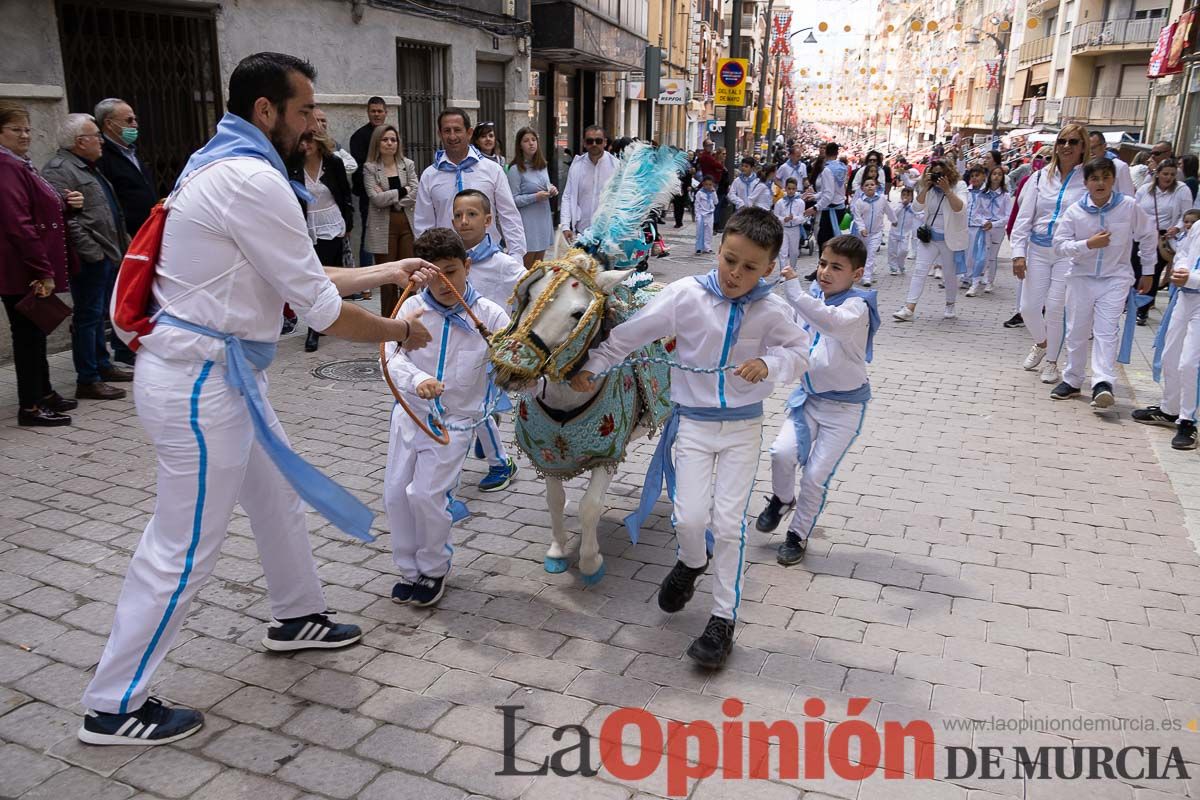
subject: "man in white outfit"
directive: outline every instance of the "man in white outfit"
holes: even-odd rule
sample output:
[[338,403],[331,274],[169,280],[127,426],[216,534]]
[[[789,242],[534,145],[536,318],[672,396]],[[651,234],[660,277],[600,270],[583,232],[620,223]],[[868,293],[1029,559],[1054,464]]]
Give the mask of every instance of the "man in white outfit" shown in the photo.
[[[290,451],[284,431],[268,402],[265,368],[273,354],[282,306],[288,301],[316,329],[358,342],[403,341],[417,348],[429,342],[429,332],[416,320],[384,319],[341,300],[341,295],[365,288],[358,274],[408,282],[395,264],[359,270],[323,270],[313,250],[298,198],[308,193],[287,181],[284,160],[295,152],[300,135],[313,127],[315,69],[305,61],[283,54],[261,53],[244,58],[230,76],[228,110],[212,140],[191,158],[172,196],[153,284],[153,303],[164,311],[153,328],[139,339],[134,392],[138,415],[154,447],[158,463],[157,503],[128,569],[108,643],[82,700],[86,713],[78,738],[90,744],[164,744],[194,734],[204,722],[199,711],[169,707],[148,694],[152,678],[184,621],[190,603],[217,563],[235,503],[247,512],[261,558],[273,617],[263,644],[273,651],[346,647],[362,638],[359,627],[331,622],[308,542],[304,497],[343,528],[368,538],[371,512],[346,522],[361,504]],[[314,492],[327,491],[349,512],[344,519]],[[119,284],[113,307],[129,302]]]
[[802,159],[802,146],[796,143],[791,149],[789,159],[777,168],[774,181],[782,190],[786,190],[786,183],[789,178],[795,178],[797,182],[797,191],[803,193],[808,175],[808,169],[806,164]]
[[1123,195],[1133,197],[1137,194],[1131,174],[1129,165],[1115,153],[1108,150],[1107,141],[1103,133],[1099,131],[1093,130],[1088,133],[1089,151],[1088,159],[1107,158],[1112,161],[1116,170],[1116,178],[1115,189]]
[[431,227],[453,228],[454,216],[453,208],[455,195],[466,189],[477,189],[487,196],[493,210],[493,222],[488,229],[493,241],[504,244],[506,252],[518,261],[522,260],[526,251],[524,226],[504,170],[500,165],[484,157],[480,151],[470,144],[472,129],[469,114],[461,108],[447,108],[440,113],[438,119],[439,134],[443,149],[435,154],[434,163],[425,169],[419,180],[412,222],[414,240]]
[[569,244],[591,224],[592,217],[597,208],[600,195],[617,167],[617,158],[607,151],[607,135],[602,127],[593,125],[585,129],[583,143],[585,151],[574,158],[569,168],[567,180],[560,209],[561,217],[559,227]]

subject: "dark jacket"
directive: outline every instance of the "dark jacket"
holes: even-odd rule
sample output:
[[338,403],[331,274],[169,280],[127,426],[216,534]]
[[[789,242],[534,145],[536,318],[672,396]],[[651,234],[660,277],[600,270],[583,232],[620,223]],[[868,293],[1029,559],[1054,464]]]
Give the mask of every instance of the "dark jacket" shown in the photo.
[[371,138],[376,127],[369,122],[355,131],[350,138],[349,151],[359,166],[353,177],[353,190],[355,195],[365,200],[366,196],[363,180],[362,167],[366,162]]
[[120,146],[105,137],[103,141],[103,153],[101,159],[97,162],[100,170],[111,184],[124,214],[126,229],[131,237],[136,234],[149,215],[152,208],[158,199],[152,174],[144,160],[139,159],[140,169],[122,152]]
[[106,260],[119,265],[130,241],[116,196],[107,180],[94,165],[68,150],[61,148],[48,161],[43,170],[44,178],[61,192],[78,191],[84,195],[84,206],[79,210],[68,210],[67,217],[68,241],[82,263],[96,263]]
[[[334,155],[328,155],[323,158],[320,182],[328,188],[340,210],[345,222],[347,234],[352,230],[354,214],[350,182],[347,176],[344,164],[340,158]],[[290,171],[290,179],[303,183],[305,179],[303,163],[299,162],[292,165]]]
[[67,275],[71,262],[67,247],[63,200],[57,190],[41,178],[32,165],[3,150],[0,154],[0,295],[23,295],[29,293],[31,281],[53,277],[57,292],[67,291]]

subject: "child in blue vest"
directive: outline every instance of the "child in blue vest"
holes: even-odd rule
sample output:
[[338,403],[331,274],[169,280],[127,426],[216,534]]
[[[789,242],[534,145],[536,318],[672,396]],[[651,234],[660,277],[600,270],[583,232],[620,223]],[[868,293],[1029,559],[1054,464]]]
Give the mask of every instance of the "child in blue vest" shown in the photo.
[[[755,526],[761,532],[773,532],[788,513],[795,512],[776,557],[784,567],[801,561],[826,499],[832,477],[862,428],[871,394],[866,365],[872,359],[874,335],[880,323],[875,291],[855,289],[853,284],[862,277],[868,254],[866,246],[860,237],[845,235],[828,240],[821,254],[815,282],[807,293],[790,268],[783,271],[785,296],[814,338],[807,371],[788,400],[788,417],[771,447],[773,493]],[[796,494],[796,466],[804,468]]]

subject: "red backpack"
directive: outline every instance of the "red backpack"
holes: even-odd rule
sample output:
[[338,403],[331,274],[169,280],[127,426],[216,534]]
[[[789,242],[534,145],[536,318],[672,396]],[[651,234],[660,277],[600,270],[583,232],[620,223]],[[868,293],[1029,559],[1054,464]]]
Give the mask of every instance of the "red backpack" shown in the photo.
[[140,337],[147,335],[153,330],[155,323],[150,311],[153,300],[153,286],[160,254],[168,211],[163,202],[159,202],[152,209],[149,217],[139,229],[126,252],[120,266],[111,301],[110,314],[114,332],[135,352],[140,344]]

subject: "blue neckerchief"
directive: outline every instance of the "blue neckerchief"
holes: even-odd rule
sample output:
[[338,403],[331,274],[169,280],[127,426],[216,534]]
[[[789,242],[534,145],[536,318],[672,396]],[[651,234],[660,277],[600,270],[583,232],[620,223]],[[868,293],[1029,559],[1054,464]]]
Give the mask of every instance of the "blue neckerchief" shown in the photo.
[[[694,276],[696,281],[707,291],[714,296],[730,303],[733,307],[731,314],[728,349],[732,350],[732,346],[736,343],[746,306],[763,298],[770,294],[775,285],[760,278],[756,286],[747,293],[735,299],[728,298],[720,288],[718,270],[714,268],[703,276]],[[723,372],[719,377],[723,377]]]
[[474,166],[479,163],[483,156],[474,146],[469,146],[467,155],[457,165],[448,160],[444,150],[439,150],[435,152],[434,166],[437,171],[455,173],[456,183],[456,193],[464,190],[463,179],[463,173],[472,172]]
[[[465,317],[463,305],[457,302],[452,306],[445,306],[435,299],[430,289],[426,287],[422,292],[422,298],[432,311],[441,316],[452,325],[468,332],[475,332],[477,328]],[[472,307],[480,296],[469,282],[462,299]]]
[[867,195],[863,193],[861,198],[865,201],[869,203],[873,203],[880,199],[880,195],[877,194],[872,196]]
[[467,254],[473,266],[478,263],[486,260],[496,253],[500,251],[500,247],[493,243],[490,234],[485,233],[484,239],[472,248],[468,250]]
[[174,188],[179,188],[184,178],[196,170],[218,160],[237,157],[252,157],[264,160],[271,164],[290,185],[298,198],[307,203],[313,202],[313,198],[302,182],[290,179],[282,158],[263,132],[251,123],[237,115],[227,112],[219,122],[214,136],[189,158]]
[[1086,212],[1093,215],[1099,214],[1101,217],[1101,225],[1104,225],[1104,216],[1121,203],[1124,196],[1120,191],[1114,191],[1109,200],[1104,206],[1100,207],[1095,206],[1090,197],[1090,193],[1085,193],[1077,204]]
[[357,498],[296,453],[271,428],[269,408],[259,392],[254,370],[265,370],[274,359],[276,343],[245,340],[163,313],[158,319],[158,323],[223,341],[225,345],[227,384],[243,396],[253,425],[256,440],[282,475],[302,499],[338,528],[359,539],[369,542],[376,540],[370,532],[374,516],[373,512]]
[[873,290],[865,290],[852,287],[842,292],[829,296],[825,296],[820,289],[818,283],[814,281],[810,288],[811,296],[823,300],[825,305],[839,307],[849,299],[856,298],[863,300],[867,305],[869,313],[869,329],[865,355],[865,359],[869,364],[873,359],[873,343],[874,337],[881,324],[881,319],[877,305],[877,292]]
[[[735,408],[689,407],[675,404],[672,412],[659,436],[659,440],[647,470],[637,509],[625,517],[624,522],[632,543],[638,543],[641,528],[649,517],[662,492],[665,483],[669,499],[675,500],[676,474],[673,458],[674,444],[678,431],[680,418],[685,417],[705,421],[731,421],[755,419],[763,415],[763,404],[759,402]],[[712,550],[712,536],[710,531],[706,531],[709,552]]]
[[830,174],[835,178],[838,188],[844,187],[846,183],[847,172],[848,170],[847,166],[837,159],[826,163],[825,168],[830,170]]

